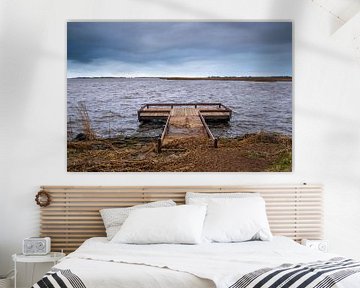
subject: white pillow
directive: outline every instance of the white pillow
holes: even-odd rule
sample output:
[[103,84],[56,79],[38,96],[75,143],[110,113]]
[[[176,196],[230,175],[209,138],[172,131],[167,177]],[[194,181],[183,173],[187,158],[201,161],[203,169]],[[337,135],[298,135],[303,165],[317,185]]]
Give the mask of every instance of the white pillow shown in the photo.
[[235,193],[205,193],[187,192],[185,198],[185,203],[188,204],[206,204],[212,199],[224,198],[227,199],[239,198],[254,197],[258,197],[261,195],[258,193],[247,192]]
[[106,229],[107,237],[108,240],[111,240],[119,230],[131,211],[136,209],[143,208],[165,207],[176,206],[175,202],[171,200],[165,200],[163,201],[159,201],[142,204],[126,208],[116,208],[102,209],[99,211],[102,217],[104,225]]
[[262,240],[272,240],[272,235],[269,226],[266,213],[265,202],[262,197],[246,197],[248,198],[226,199],[212,199],[208,201],[207,212],[204,224],[203,232],[203,236],[206,241],[217,242],[239,242],[257,239]]
[[196,244],[201,242],[202,230],[206,212],[206,205],[179,205],[181,206],[158,208],[133,210],[122,226],[120,230],[110,242],[117,243],[142,244],[155,244],[159,243],[178,244]]

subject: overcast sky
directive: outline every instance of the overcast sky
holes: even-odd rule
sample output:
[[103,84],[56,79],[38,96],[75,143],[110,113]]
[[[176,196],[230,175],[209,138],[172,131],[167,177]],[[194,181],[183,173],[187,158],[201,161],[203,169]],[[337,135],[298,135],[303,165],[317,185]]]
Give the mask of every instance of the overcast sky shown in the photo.
[[217,76],[251,76],[292,75],[292,24],[288,22],[69,22],[67,26],[67,41],[68,77],[91,76]]

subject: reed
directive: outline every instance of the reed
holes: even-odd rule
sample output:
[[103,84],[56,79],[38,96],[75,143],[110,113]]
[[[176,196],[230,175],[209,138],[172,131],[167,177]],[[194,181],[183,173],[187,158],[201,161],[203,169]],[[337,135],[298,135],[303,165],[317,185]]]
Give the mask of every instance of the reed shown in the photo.
[[88,114],[88,110],[86,105],[85,102],[79,102],[76,108],[81,122],[83,132],[88,140],[93,140],[97,138],[96,135],[96,134],[91,125],[91,123],[90,118]]
[[67,126],[67,140],[68,142],[72,140],[73,140],[74,136],[73,130],[73,126],[72,126],[73,124],[71,116],[68,117]]

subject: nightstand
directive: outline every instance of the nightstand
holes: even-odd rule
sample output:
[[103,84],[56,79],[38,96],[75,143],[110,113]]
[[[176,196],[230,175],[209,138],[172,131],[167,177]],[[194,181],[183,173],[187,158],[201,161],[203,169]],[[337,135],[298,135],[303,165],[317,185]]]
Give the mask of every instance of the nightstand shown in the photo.
[[327,252],[328,250],[328,242],[325,240],[317,240],[303,239],[301,242],[301,244],[305,246],[314,250],[317,250],[323,252]]
[[[14,262],[15,277],[14,278],[14,288],[18,287],[17,286],[17,263],[33,263],[34,266],[36,263],[44,263],[48,262],[51,263],[51,261],[54,265],[58,263],[58,262],[61,258],[65,257],[65,253],[55,252],[49,252],[51,253],[45,255],[29,256],[21,254],[16,254],[12,255],[12,258]],[[33,285],[34,267],[33,265],[31,279],[31,286]]]

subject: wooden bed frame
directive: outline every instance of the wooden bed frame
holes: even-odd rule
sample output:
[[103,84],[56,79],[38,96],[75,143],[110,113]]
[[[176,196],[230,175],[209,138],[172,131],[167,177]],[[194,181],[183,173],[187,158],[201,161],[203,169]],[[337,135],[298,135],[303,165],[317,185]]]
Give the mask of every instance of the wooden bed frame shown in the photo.
[[299,184],[301,185],[241,186],[128,186],[43,186],[40,188],[49,193],[52,201],[49,206],[41,208],[40,224],[42,237],[49,236],[52,240],[52,251],[58,251],[62,250],[67,253],[72,252],[90,237],[105,236],[105,229],[98,209],[116,207],[126,207],[158,200],[172,199],[179,204],[183,204],[186,192],[219,193],[224,192],[259,192],[266,201],[267,213],[271,229],[274,235],[285,235],[297,241],[304,239],[322,239],[323,212],[322,203],[322,187],[318,185],[313,185]]

